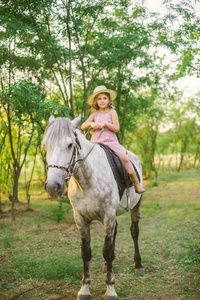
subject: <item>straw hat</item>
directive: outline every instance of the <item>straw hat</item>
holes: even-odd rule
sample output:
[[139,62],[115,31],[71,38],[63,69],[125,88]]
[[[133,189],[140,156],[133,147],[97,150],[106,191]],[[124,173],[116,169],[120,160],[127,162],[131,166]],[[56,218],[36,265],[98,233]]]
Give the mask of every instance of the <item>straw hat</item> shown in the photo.
[[99,86],[95,88],[93,94],[89,97],[87,101],[89,105],[92,105],[93,102],[96,95],[97,96],[98,94],[105,93],[109,93],[112,101],[114,101],[117,96],[117,93],[115,91],[108,89],[104,86]]

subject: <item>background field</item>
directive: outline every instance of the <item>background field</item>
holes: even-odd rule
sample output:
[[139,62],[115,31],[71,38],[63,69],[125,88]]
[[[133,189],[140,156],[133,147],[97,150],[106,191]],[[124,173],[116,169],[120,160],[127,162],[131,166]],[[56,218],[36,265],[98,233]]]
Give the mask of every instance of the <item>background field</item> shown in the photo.
[[[141,277],[134,275],[133,253],[133,244],[130,233],[130,217],[128,212],[118,218],[118,233],[116,241],[116,258],[114,262],[114,269],[116,281],[116,290],[120,299],[194,299],[200,299],[199,270],[199,261],[200,253],[199,246],[200,192],[199,188],[200,170],[191,170],[178,173],[161,174],[159,181],[159,185],[153,188],[147,187],[142,204],[142,217],[140,223],[140,249],[144,265],[147,273]],[[31,211],[26,211],[26,205],[22,190],[20,190],[19,197],[20,203],[16,205],[16,222],[12,221],[10,215],[10,205],[9,200],[3,199],[2,204],[3,211],[0,221],[0,299],[75,299],[81,285],[82,271],[82,262],[80,254],[80,239],[73,220],[71,207],[66,198],[62,198],[62,202],[50,200],[39,185],[32,186],[31,199]],[[94,222],[91,227],[92,245],[92,255],[91,268],[92,278],[91,291],[93,299],[100,300],[105,292],[105,275],[101,271],[104,262],[102,257],[103,235],[103,228],[100,223]]]

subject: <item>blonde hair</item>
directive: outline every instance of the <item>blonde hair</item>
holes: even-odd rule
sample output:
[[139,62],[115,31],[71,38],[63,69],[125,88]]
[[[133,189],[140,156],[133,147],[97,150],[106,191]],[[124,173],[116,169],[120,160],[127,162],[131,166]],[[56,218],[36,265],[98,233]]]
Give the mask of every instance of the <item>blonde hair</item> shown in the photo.
[[97,98],[99,94],[105,94],[108,98],[109,99],[108,106],[106,106],[110,109],[114,109],[115,108],[113,104],[113,100],[112,102],[111,97],[109,93],[105,92],[101,93],[100,93],[95,96],[93,102],[91,106],[93,111],[95,111],[99,110],[99,107],[97,103]]

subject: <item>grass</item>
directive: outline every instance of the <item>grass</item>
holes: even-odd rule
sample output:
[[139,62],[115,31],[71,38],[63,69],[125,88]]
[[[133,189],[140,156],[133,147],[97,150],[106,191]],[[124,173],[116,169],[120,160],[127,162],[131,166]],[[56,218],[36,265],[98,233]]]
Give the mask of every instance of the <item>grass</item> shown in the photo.
[[[199,201],[200,197],[199,186],[200,170],[190,170],[177,173],[161,174],[159,185],[153,188],[146,188],[141,208],[140,235],[140,250],[146,271],[145,275],[139,277],[134,274],[133,252],[133,244],[130,234],[130,214],[126,213],[118,218],[118,232],[116,240],[116,258],[114,262],[114,270],[116,282],[116,290],[120,299],[190,299],[194,300],[200,298],[199,281],[200,252],[199,245],[199,222],[200,212]],[[79,235],[74,224],[71,207],[64,197],[62,202],[49,200],[42,189],[32,190],[31,205],[33,211],[26,211],[26,204],[18,204],[16,212],[17,220],[14,224],[10,218],[9,204],[5,198],[3,202],[3,208],[4,212],[1,216],[0,224],[1,228],[0,237],[0,299],[75,299],[81,284],[82,270],[82,264]],[[91,293],[95,300],[101,299],[105,292],[105,275],[101,272],[103,264],[102,251],[104,237],[103,226],[97,222],[91,224],[92,253],[91,270],[92,276]],[[20,192],[21,201],[26,202]]]

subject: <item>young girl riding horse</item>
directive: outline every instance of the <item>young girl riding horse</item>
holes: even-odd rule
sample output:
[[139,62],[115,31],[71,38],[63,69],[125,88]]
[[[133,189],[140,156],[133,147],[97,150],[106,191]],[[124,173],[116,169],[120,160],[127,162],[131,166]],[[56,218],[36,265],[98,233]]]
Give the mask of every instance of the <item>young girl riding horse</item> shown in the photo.
[[[146,190],[141,186],[139,182],[135,171],[127,155],[127,151],[119,142],[115,133],[119,132],[119,125],[118,116],[116,112],[113,107],[113,102],[118,94],[115,91],[108,89],[104,86],[97,86],[92,95],[88,99],[88,104],[92,107],[94,111],[86,121],[82,124],[81,129],[84,130],[89,129],[87,128],[92,127],[93,133],[91,141],[101,143],[106,145],[119,155],[123,162],[129,175],[130,179],[134,186],[136,192],[140,194]],[[101,131],[104,126],[103,133]]]

